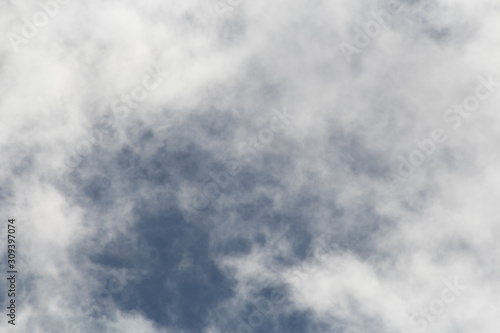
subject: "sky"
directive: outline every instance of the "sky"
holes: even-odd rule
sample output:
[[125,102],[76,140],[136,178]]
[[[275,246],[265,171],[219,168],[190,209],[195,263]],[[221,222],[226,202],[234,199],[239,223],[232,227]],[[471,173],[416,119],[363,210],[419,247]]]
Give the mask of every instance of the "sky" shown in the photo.
[[[250,1],[246,0],[96,1],[56,0],[24,1],[0,0],[0,217],[0,275],[1,332],[42,333],[122,332],[127,333],[324,333],[498,332],[500,325],[500,257],[498,211],[500,188],[498,143],[500,139],[500,2],[493,0],[382,1],[338,0]],[[15,326],[9,323],[8,311],[8,219],[15,219],[17,281]]]

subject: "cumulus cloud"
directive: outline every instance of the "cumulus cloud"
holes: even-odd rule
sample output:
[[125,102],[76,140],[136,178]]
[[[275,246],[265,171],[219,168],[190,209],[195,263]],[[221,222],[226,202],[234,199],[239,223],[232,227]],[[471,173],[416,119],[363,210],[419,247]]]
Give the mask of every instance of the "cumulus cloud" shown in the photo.
[[[0,2],[3,42],[0,46],[1,138],[0,204],[3,214],[2,240],[7,240],[7,219],[16,218],[18,281],[16,328],[3,319],[1,331],[38,332],[444,332],[467,331],[496,332],[498,300],[496,201],[498,196],[498,106],[500,102],[500,68],[498,58],[499,7],[495,1],[320,1],[249,2],[228,0],[160,2],[43,0],[22,3]],[[0,301],[4,310],[9,302],[7,279],[2,277]],[[2,245],[2,271],[6,274],[7,246]]]

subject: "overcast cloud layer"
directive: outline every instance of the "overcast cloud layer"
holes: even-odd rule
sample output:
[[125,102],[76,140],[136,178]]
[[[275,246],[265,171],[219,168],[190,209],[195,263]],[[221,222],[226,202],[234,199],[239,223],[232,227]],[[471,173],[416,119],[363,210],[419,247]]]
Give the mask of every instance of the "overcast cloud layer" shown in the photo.
[[[0,332],[46,333],[121,332],[131,333],[324,332],[343,333],[484,332],[498,333],[500,326],[500,257],[498,211],[500,199],[500,61],[500,4],[497,0],[381,1],[280,1],[218,0],[148,1],[4,1],[0,2],[0,173],[1,249],[0,303],[3,307]],[[19,278],[16,327],[7,323],[7,218],[16,218]]]

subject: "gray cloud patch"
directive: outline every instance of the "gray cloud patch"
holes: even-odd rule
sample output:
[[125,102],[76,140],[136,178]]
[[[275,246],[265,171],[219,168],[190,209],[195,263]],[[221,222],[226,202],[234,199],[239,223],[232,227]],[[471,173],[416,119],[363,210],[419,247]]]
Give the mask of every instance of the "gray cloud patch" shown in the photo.
[[[497,236],[498,168],[498,50],[499,10],[495,1],[349,1],[334,3],[325,1],[265,2],[224,0],[157,2],[110,1],[82,3],[45,0],[39,3],[0,2],[5,43],[0,43],[1,74],[0,169],[0,205],[5,223],[0,236],[7,241],[6,219],[16,218],[16,259],[19,271],[16,327],[4,319],[0,323],[1,332],[207,332],[410,332],[495,331],[498,326]],[[10,302],[6,276],[0,277],[0,304],[5,310]],[[0,266],[6,272],[10,244],[1,241]]]

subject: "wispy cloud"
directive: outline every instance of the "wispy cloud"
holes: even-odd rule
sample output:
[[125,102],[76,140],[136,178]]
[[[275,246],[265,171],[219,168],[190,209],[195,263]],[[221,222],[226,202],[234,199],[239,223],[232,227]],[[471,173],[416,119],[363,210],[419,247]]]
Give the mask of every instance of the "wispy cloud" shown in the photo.
[[[5,217],[18,221],[20,275],[19,314],[15,329],[4,319],[0,324],[1,332],[283,332],[445,332],[462,331],[496,332],[498,321],[497,241],[498,151],[499,7],[495,1],[344,1],[336,3],[321,1],[270,2],[240,1],[127,1],[85,2],[46,0],[39,2],[0,1],[0,28],[5,42],[0,44],[1,141],[0,204]],[[7,297],[1,292],[0,302],[6,310]],[[6,291],[7,279],[3,276],[0,289]]]

